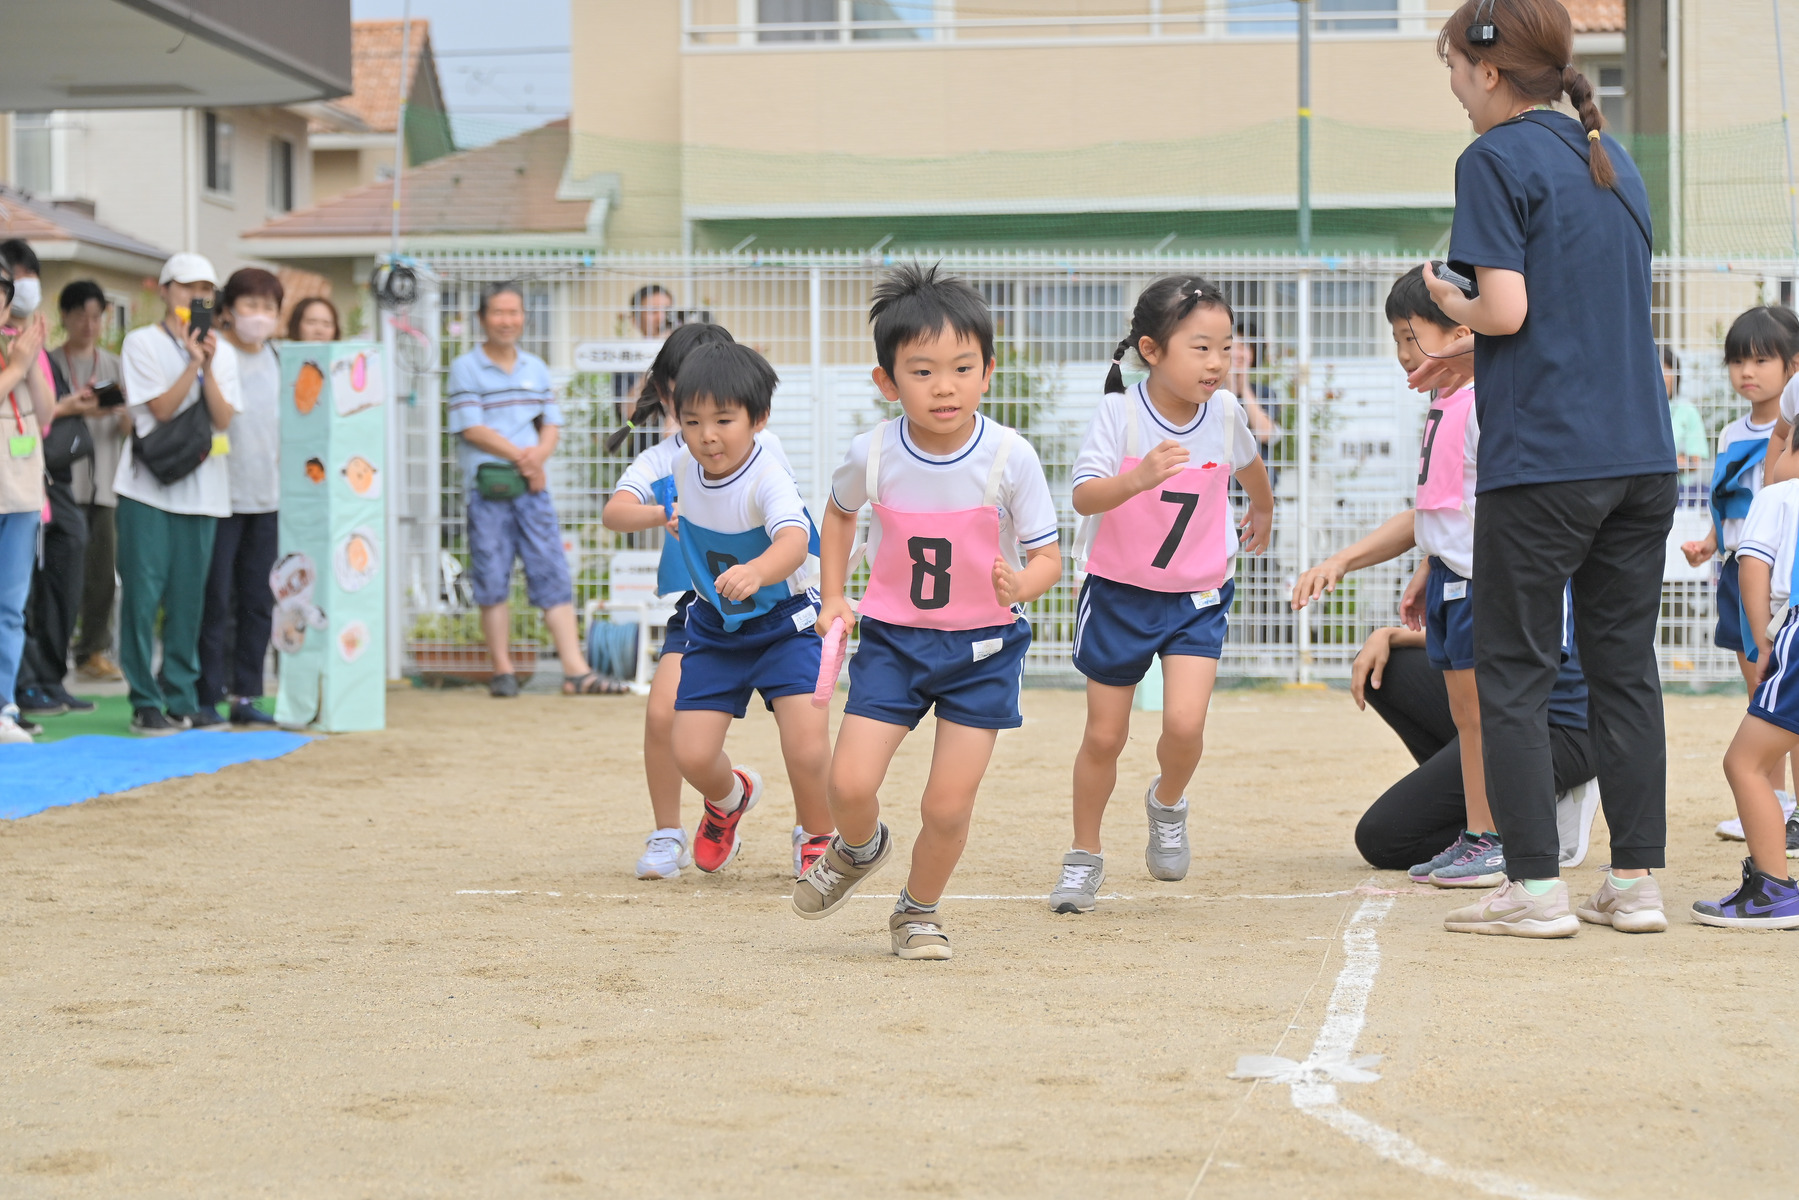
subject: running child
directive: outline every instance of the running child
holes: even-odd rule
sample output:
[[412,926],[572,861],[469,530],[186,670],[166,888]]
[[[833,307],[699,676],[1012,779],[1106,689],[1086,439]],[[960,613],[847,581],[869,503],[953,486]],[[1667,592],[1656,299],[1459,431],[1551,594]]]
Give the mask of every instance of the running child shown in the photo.
[[893,756],[909,731],[935,706],[936,739],[909,876],[889,921],[892,952],[904,959],[949,959],[951,951],[937,908],[965,844],[974,800],[1000,730],[1020,726],[1019,688],[1031,632],[1018,607],[1046,593],[1061,576],[1057,513],[1036,452],[1020,435],[977,412],[995,366],[992,318],[983,299],[971,287],[932,268],[906,266],[891,272],[876,288],[870,314],[877,356],[874,383],[904,413],[855,438],[834,477],[822,535],[820,631],[859,619],[845,594],[858,511],[870,503],[869,583],[860,603],[860,646],[849,666],[849,693],[831,764],[829,803],[840,832],[794,888],[793,909],[807,920],[831,915],[893,855],[893,838],[880,816],[879,790]]
[[[629,421],[607,439],[606,450],[613,453],[637,429],[658,429],[664,439],[638,455],[625,471],[601,515],[606,529],[628,534],[666,526],[658,572],[658,596],[677,596],[652,681],[645,714],[644,751],[645,772],[656,825],[635,868],[639,879],[675,879],[691,859],[680,815],[682,776],[673,752],[672,733],[675,701],[686,643],[686,613],[695,597],[677,538],[673,463],[683,447],[673,407],[673,389],[683,360],[698,346],[734,340],[722,325],[690,322],[669,334],[643,380],[639,399]],[[796,823],[792,837],[796,878],[822,851],[829,832],[812,834]],[[793,474],[776,434],[766,428],[755,436],[757,443]]]
[[1743,524],[1737,549],[1745,629],[1757,647],[1761,677],[1723,763],[1748,846],[1740,887],[1718,901],[1699,901],[1692,906],[1695,921],[1714,926],[1788,929],[1799,928],[1799,885],[1790,877],[1788,860],[1799,855],[1799,819],[1786,819],[1769,779],[1799,747],[1799,650],[1793,643],[1799,632],[1799,610],[1792,606],[1799,545],[1799,479],[1769,484],[1754,500]]
[[[1304,573],[1295,584],[1291,604],[1296,611],[1333,590],[1349,572],[1397,558],[1416,545],[1426,556],[1401,599],[1401,616],[1408,628],[1424,630],[1428,661],[1443,673],[1460,750],[1466,811],[1463,832],[1433,858],[1409,868],[1412,880],[1441,887],[1494,887],[1506,881],[1504,848],[1487,801],[1474,664],[1472,578],[1479,430],[1472,383],[1450,394],[1433,396],[1424,427],[1413,511],[1398,513],[1368,536]],[[1385,308],[1401,365],[1409,374],[1471,332],[1445,315],[1430,295],[1419,265],[1400,277],[1390,291]]]
[[[1083,519],[1076,553],[1088,572],[1078,600],[1073,662],[1088,681],[1086,730],[1073,767],[1073,838],[1049,901],[1052,912],[1089,912],[1106,875],[1100,837],[1103,814],[1116,784],[1118,758],[1128,740],[1134,689],[1159,654],[1164,675],[1164,708],[1157,756],[1160,769],[1143,794],[1149,832],[1144,861],[1152,878],[1169,881],[1184,879],[1190,864],[1185,790],[1202,756],[1204,725],[1234,595],[1233,564],[1240,544],[1226,492],[1233,473],[1249,499],[1247,552],[1264,551],[1271,533],[1273,500],[1268,474],[1240,401],[1222,386],[1232,365],[1234,313],[1214,283],[1189,275],[1157,278],[1140,294],[1073,472],[1073,506]],[[1149,379],[1126,389],[1119,365],[1133,353],[1148,368]]]
[[[1799,318],[1783,307],[1760,306],[1747,310],[1734,321],[1725,337],[1725,357],[1733,389],[1751,404],[1750,411],[1724,427],[1719,433],[1711,491],[1712,530],[1706,538],[1683,543],[1682,550],[1690,565],[1698,566],[1722,552],[1716,587],[1717,620],[1713,644],[1735,651],[1747,689],[1753,694],[1761,679],[1761,668],[1747,653],[1755,648],[1754,639],[1744,640],[1749,626],[1740,597],[1738,550],[1748,509],[1764,484],[1764,468],[1779,421],[1782,394],[1799,364]],[[1785,791],[1786,764],[1779,761],[1770,767],[1769,781],[1789,816],[1793,811],[1793,796]],[[1719,836],[1736,840],[1742,832],[1735,821],[1719,825]]]
[[741,850],[740,823],[763,798],[764,783],[756,771],[732,764],[723,747],[732,722],[745,716],[752,693],[758,690],[776,719],[798,822],[809,835],[827,835],[832,828],[824,794],[830,752],[827,714],[810,703],[821,659],[821,639],[813,628],[817,611],[806,573],[812,524],[793,478],[774,452],[756,441],[769,418],[777,374],[760,354],[733,341],[697,346],[683,360],[672,391],[683,442],[671,465],[678,508],[678,546],[696,597],[686,608],[685,637],[671,733],[676,765],[705,801],[692,852],[695,866],[708,873],[722,869]]

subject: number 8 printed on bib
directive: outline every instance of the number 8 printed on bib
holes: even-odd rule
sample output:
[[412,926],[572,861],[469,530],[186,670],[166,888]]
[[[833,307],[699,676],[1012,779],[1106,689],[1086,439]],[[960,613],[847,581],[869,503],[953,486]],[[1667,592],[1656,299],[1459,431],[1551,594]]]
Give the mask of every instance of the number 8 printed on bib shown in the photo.
[[[1112,581],[1157,592],[1193,594],[1220,588],[1229,566],[1226,555],[1227,485],[1231,469],[1227,462],[1188,466],[1171,479],[1134,496],[1099,518],[1086,564],[1087,572]],[[1136,394],[1127,394],[1125,453],[1118,468],[1121,475],[1140,464]]]
[[952,631],[985,628],[1012,623],[1017,619],[1013,610],[998,603],[993,590],[992,567],[1000,553],[998,491],[1016,432],[994,425],[1002,433],[980,507],[946,512],[909,512],[892,508],[879,502],[879,468],[881,449],[890,422],[885,422],[870,436],[865,487],[882,535],[872,566],[869,585],[858,606],[859,615],[891,624]]

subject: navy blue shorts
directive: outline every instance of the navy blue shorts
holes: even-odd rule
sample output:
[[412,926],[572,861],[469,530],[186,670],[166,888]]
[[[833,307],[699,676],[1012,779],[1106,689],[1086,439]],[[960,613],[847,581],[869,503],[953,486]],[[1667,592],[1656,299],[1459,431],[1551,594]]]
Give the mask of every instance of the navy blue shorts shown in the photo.
[[515,558],[523,561],[530,603],[543,610],[573,602],[573,592],[556,514],[549,491],[528,492],[510,501],[487,500],[471,493],[467,499],[467,528],[473,596],[476,604],[484,607],[504,603],[509,599],[511,575]]
[[1747,650],[1743,636],[1739,578],[1739,563],[1736,555],[1730,554],[1720,565],[1717,583],[1717,619],[1713,645],[1741,653]]
[[1153,591],[1088,575],[1078,598],[1073,661],[1080,674],[1103,685],[1123,687],[1139,684],[1157,655],[1220,658],[1228,625],[1228,615],[1234,599],[1234,580],[1227,580],[1218,591],[1194,594]]
[[688,607],[698,602],[696,593],[690,590],[682,594],[675,602],[675,610],[665,625],[665,634],[660,653],[662,655],[682,655],[687,652],[688,640],[686,625]]
[[1794,662],[1795,653],[1794,640],[1799,631],[1799,609],[1794,609],[1773,641],[1763,681],[1752,694],[1747,713],[1793,733],[1799,734],[1799,665]]
[[848,662],[849,690],[844,712],[911,729],[934,707],[939,719],[974,728],[1007,730],[1022,725],[1019,701],[1023,664],[1031,639],[1030,625],[1021,617],[1012,624],[965,631],[946,631],[908,627],[862,618],[859,646]]
[[1428,662],[1437,670],[1465,670],[1474,668],[1474,624],[1469,582],[1433,555],[1429,560],[1426,599],[1426,649]]
[[817,610],[810,595],[789,597],[763,616],[745,622],[735,632],[725,632],[721,617],[703,600],[695,600],[686,610],[685,641],[675,710],[723,711],[744,718],[752,692],[760,691],[766,706],[772,710],[772,700],[789,695],[810,695],[815,689],[820,668],[822,639],[814,628]]

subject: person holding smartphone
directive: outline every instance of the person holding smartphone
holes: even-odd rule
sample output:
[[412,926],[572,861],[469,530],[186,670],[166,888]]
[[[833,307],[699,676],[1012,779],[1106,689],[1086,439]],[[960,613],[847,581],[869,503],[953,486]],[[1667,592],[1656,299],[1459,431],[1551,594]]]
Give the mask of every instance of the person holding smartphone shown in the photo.
[[[200,702],[195,689],[200,675],[198,644],[218,518],[231,516],[229,426],[242,405],[235,355],[217,354],[220,340],[209,323],[218,282],[212,263],[202,255],[186,252],[171,256],[159,274],[165,313],[161,322],[130,332],[122,348],[123,381],[133,427],[116,471],[118,567],[121,584],[120,650],[133,710],[132,731],[158,737],[188,728],[223,729],[224,718]],[[166,482],[137,458],[149,439],[203,403],[210,432],[210,450],[198,464]],[[162,614],[163,669],[153,671],[152,657],[158,611]]]

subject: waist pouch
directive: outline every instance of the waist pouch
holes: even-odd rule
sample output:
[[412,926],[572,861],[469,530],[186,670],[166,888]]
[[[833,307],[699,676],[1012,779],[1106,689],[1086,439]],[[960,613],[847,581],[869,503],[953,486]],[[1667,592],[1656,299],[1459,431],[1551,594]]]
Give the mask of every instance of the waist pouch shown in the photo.
[[80,459],[91,457],[94,451],[93,439],[85,421],[74,416],[54,420],[43,440],[43,446],[46,470],[54,476],[66,481],[73,464]]
[[491,501],[512,501],[523,495],[529,488],[522,473],[512,464],[496,462],[486,462],[478,465],[475,480],[477,494],[483,499]]
[[172,485],[193,472],[210,456],[213,444],[213,429],[206,402],[203,397],[167,421],[162,422],[147,436],[139,436],[133,431],[132,444],[134,462],[148,470],[164,486]]

